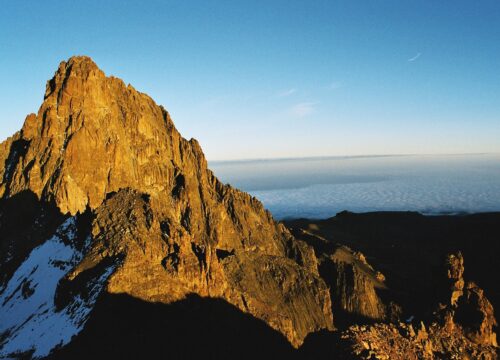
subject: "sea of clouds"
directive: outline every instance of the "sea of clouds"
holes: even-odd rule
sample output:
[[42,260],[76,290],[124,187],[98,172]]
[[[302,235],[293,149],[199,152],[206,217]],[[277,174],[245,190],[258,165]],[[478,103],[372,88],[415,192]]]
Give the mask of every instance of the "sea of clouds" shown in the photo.
[[221,162],[216,162],[209,164],[220,179],[257,197],[278,219],[303,217],[310,218],[328,218],[343,210],[358,212],[381,211],[416,211],[427,214],[446,214],[500,211],[500,155],[480,154],[474,155],[341,157]]

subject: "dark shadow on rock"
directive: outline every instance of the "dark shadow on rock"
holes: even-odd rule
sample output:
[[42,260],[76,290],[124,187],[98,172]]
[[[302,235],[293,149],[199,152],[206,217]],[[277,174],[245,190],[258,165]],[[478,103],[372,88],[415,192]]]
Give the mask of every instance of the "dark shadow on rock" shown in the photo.
[[152,303],[140,300],[124,294],[117,295],[105,294],[98,302],[84,329],[69,345],[54,352],[50,359],[218,359],[249,359],[268,358],[291,359],[296,358],[297,352],[280,333],[272,329],[262,321],[242,312],[235,307],[220,299],[207,298],[191,295],[184,300],[171,304]]
[[383,273],[387,279],[386,283],[391,292],[392,300],[403,306],[408,317],[414,315],[419,319],[431,316],[439,296],[443,260],[447,254],[461,251],[464,257],[465,272],[464,277],[477,283],[481,287],[495,308],[500,307],[500,291],[497,274],[499,270],[498,255],[500,251],[500,213],[483,213],[467,215],[447,215],[425,216],[415,212],[387,212],[357,213],[343,212],[332,218],[318,221],[302,219],[285,222],[288,227],[307,229],[310,223],[316,224],[319,233],[330,241],[340,243],[364,254],[370,264]]
[[[4,165],[5,171],[3,176],[2,183],[8,183],[11,181],[13,173],[12,169],[13,165],[18,163],[21,158],[25,156],[26,153],[29,146],[30,142],[22,138],[13,141],[10,148],[9,155],[6,159]],[[26,166],[24,175],[26,175],[30,168],[31,168],[32,164],[31,163]],[[7,192],[5,195],[9,195]]]
[[[341,294],[337,292],[338,285],[337,283],[339,278],[342,278],[344,283],[345,291],[350,291],[350,295],[353,297],[358,295],[354,293],[354,283],[360,283],[365,280],[361,278],[356,279],[352,267],[348,266],[342,269],[343,273],[338,273],[338,266],[332,261],[326,259],[319,267],[319,272],[322,277],[330,288],[330,293],[335,326],[340,331],[347,329],[350,326],[354,324],[371,324],[380,321],[366,316],[345,310],[341,305],[340,300]],[[360,299],[360,301],[368,301],[371,299]]]
[[353,359],[353,357],[349,356],[350,350],[345,342],[342,341],[340,332],[334,332],[323,330],[318,332],[312,333],[307,336],[302,346],[298,351],[298,358],[303,359]]
[[35,247],[39,245],[53,235],[57,227],[63,222],[65,218],[54,204],[41,202],[33,192],[29,191],[23,191],[11,197],[0,199],[0,285],[12,276],[13,273]]

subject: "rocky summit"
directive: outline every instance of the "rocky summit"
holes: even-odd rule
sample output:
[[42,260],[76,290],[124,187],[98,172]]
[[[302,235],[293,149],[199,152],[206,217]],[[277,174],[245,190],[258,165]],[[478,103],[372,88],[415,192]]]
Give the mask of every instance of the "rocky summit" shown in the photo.
[[310,358],[316,354],[350,358],[441,358],[462,353],[491,359],[496,357],[495,319],[492,305],[476,283],[463,281],[463,256],[456,252],[443,262],[442,279],[431,317],[417,329],[403,319],[407,303],[384,273],[372,266],[364,254],[300,224],[290,224],[291,230],[275,220],[256,198],[220,182],[209,169],[198,141],[184,139],[176,129],[167,110],[116,77],[106,76],[89,57],[77,56],[61,63],[52,79],[47,82],[44,99],[37,114],[28,115],[21,130],[0,145],[0,354],[0,358],[104,359],[175,358],[247,358],[277,356]]
[[[61,63],[54,76],[47,84],[43,102],[37,114],[28,115],[22,130],[1,145],[0,162],[6,165],[1,169],[2,223],[1,259],[2,289],[1,310],[2,356],[31,352],[33,357],[47,356],[54,348],[66,345],[84,326],[97,299],[109,295],[124,295],[150,303],[171,304],[182,301],[189,296],[224,300],[230,306],[263,322],[281,334],[295,347],[299,347],[309,333],[333,327],[329,289],[318,274],[316,260],[311,248],[294,238],[282,224],[277,223],[256,198],[221,183],[207,167],[207,162],[197,141],[184,139],[176,129],[167,111],[152,100],[118,78],[107,77],[89,57],[73,57]],[[58,329],[63,321],[66,329]]]

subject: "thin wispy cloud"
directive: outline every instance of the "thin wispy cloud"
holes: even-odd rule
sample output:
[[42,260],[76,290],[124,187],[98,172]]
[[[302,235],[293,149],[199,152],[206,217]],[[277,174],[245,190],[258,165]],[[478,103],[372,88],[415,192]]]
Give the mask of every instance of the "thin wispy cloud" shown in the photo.
[[343,85],[339,82],[333,82],[331,83],[326,87],[331,90],[335,90],[341,88],[342,86]]
[[297,91],[297,89],[295,88],[291,88],[280,92],[275,95],[278,97],[287,97],[296,93]]
[[294,105],[289,109],[289,113],[294,117],[299,118],[303,118],[308,116],[312,114],[316,111],[316,108],[317,102],[301,102],[303,103],[298,103]]
[[423,54],[419,52],[420,53],[418,53],[413,57],[408,59],[407,61],[409,62],[413,62],[417,60],[417,59]]

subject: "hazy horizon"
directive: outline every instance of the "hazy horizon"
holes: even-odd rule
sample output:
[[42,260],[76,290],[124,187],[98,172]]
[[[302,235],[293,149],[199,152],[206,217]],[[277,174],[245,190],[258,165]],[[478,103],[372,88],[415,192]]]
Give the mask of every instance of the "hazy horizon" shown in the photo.
[[435,157],[472,156],[491,155],[493,156],[500,155],[500,152],[473,152],[469,153],[405,153],[377,154],[345,154],[323,155],[300,156],[292,157],[273,157],[251,158],[244,158],[208,159],[208,163],[213,165],[231,163],[240,163],[276,161],[316,160],[327,159],[338,159],[373,158],[396,157]]
[[500,154],[462,154],[460,155],[419,155],[340,157],[322,157],[303,159],[285,159],[250,161],[209,162],[210,166],[221,180],[258,198],[278,219],[293,218],[328,218],[343,210],[358,212],[387,211],[414,211],[431,215],[500,211]]

